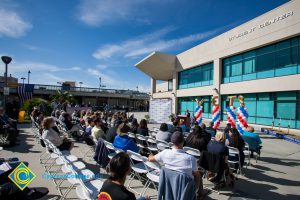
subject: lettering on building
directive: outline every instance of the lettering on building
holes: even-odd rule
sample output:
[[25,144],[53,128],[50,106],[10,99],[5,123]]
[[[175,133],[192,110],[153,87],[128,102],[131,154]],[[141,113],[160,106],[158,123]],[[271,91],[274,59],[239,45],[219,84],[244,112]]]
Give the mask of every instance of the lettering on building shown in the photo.
[[235,35],[231,37],[229,37],[229,41],[233,41],[234,40],[242,37],[252,33],[256,30],[259,29],[263,29],[263,28],[271,25],[275,23],[285,19],[291,16],[293,16],[294,12],[292,11],[290,11],[286,13],[267,21],[263,23],[253,27],[249,29]]

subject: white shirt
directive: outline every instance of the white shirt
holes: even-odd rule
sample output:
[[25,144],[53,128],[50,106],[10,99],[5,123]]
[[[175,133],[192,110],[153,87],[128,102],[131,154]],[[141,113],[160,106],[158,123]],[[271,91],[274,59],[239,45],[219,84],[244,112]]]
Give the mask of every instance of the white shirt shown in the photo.
[[166,149],[159,153],[155,155],[155,159],[156,161],[164,164],[166,168],[176,171],[180,172],[185,173],[191,177],[192,179],[193,177],[192,173],[194,170],[194,172],[198,170],[196,159],[192,156],[187,154],[181,149],[177,149],[173,148],[172,150],[168,149]]

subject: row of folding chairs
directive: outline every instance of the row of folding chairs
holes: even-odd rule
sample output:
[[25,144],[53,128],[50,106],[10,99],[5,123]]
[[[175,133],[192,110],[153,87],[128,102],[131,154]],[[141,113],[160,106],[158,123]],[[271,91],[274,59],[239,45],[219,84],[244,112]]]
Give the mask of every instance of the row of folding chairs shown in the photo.
[[75,190],[76,194],[79,199],[96,199],[99,192],[102,186],[104,181],[100,179],[95,179],[96,175],[90,170],[86,169],[86,165],[80,161],[79,162],[77,156],[71,155],[69,151],[61,151],[54,145],[50,141],[39,136],[39,139],[43,141],[45,145],[44,151],[40,156],[40,164],[42,164],[45,170],[44,177],[45,178],[49,177],[54,183],[57,189],[61,196],[60,200],[61,199],[69,199],[69,193],[73,190]]

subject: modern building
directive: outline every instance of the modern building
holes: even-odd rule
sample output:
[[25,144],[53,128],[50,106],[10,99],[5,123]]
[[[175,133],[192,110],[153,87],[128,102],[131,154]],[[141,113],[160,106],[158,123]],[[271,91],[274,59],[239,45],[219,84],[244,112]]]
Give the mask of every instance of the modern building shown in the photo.
[[[300,129],[300,4],[299,0],[293,0],[282,5],[233,29],[181,53],[177,55],[170,55],[160,52],[154,52],[136,64],[136,67],[151,77],[151,99],[172,99],[172,113],[183,114],[187,109],[193,112],[196,105],[195,98],[204,99],[203,118],[212,118],[212,96],[218,96],[222,111],[222,120],[226,122],[226,107],[228,103],[227,97],[233,95],[243,95],[245,99],[245,104],[248,109],[249,115],[248,124],[271,125],[274,117],[275,126],[280,126]],[[233,105],[238,107],[239,103],[236,99]],[[157,85],[157,80],[166,82]]]

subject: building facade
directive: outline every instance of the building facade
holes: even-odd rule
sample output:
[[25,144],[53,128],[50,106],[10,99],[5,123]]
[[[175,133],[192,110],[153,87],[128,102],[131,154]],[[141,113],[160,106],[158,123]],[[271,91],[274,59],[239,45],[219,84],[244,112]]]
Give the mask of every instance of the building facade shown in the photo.
[[[171,55],[159,52],[154,52],[135,65],[138,68],[151,77],[151,98],[167,98],[172,99],[172,113],[183,114],[187,109],[193,112],[196,105],[195,98],[204,99],[203,108],[203,118],[212,119],[212,96],[218,96],[222,111],[222,120],[227,121],[226,107],[229,103],[228,96],[237,95],[243,95],[245,99],[245,104],[248,109],[249,115],[248,123],[252,124],[269,125],[273,124],[300,130],[300,2],[295,0],[286,3],[262,15],[216,37],[209,40],[177,55]],[[166,81],[162,84],[156,85],[157,80]],[[236,99],[232,105],[238,107],[239,103]]]

